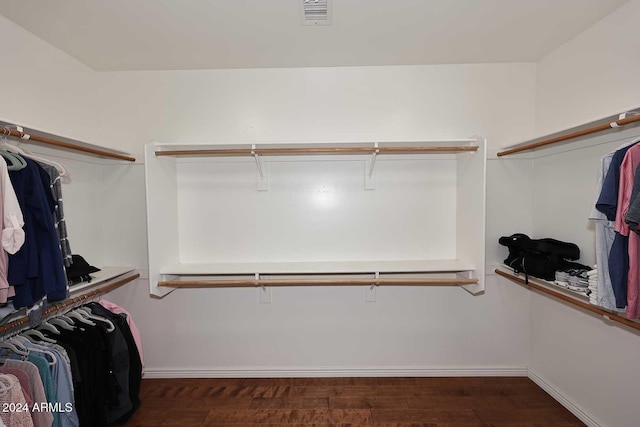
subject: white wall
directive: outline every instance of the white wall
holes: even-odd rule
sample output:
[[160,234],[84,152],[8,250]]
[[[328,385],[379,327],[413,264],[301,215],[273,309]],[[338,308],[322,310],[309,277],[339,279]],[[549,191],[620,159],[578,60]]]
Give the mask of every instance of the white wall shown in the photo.
[[[98,74],[101,104],[100,120],[106,130],[110,123],[119,124],[119,147],[137,153],[149,141],[192,143],[414,140],[464,137],[477,134],[487,137],[492,147],[511,143],[533,133],[535,66],[531,64],[434,66],[104,73]],[[488,277],[486,295],[475,297],[458,288],[380,288],[377,303],[365,304],[363,288],[273,289],[273,304],[260,306],[256,289],[181,289],[160,300],[150,298],[142,287],[122,289],[116,295],[139,318],[150,373],[165,374],[195,371],[209,375],[242,371],[252,372],[329,368],[355,371],[370,369],[456,369],[472,374],[474,369],[499,369],[525,366],[528,349],[528,295],[525,289]],[[519,179],[506,179],[502,163],[492,174],[491,181],[508,194]],[[495,233],[502,233],[506,228],[494,225]],[[502,203],[489,189],[491,199]]]
[[2,40],[2,54],[3,58],[0,62],[0,81],[2,81],[2,96],[0,100],[0,119],[37,128],[59,135],[95,143],[97,138],[96,91],[96,73],[89,68],[30,33],[0,15],[0,40]]
[[637,77],[640,66],[640,40],[638,22],[640,15],[640,0],[631,0],[581,34],[552,52],[539,61],[537,69],[536,104],[536,134],[545,134],[560,130],[611,114],[621,112],[627,108],[640,106],[640,82]]
[[154,139],[164,142],[194,143],[356,141],[416,140],[465,137],[480,134],[488,139],[490,146],[512,143],[533,132],[532,119],[535,66],[531,64],[475,65],[319,68],[144,72],[111,72],[98,74],[99,97],[101,101],[100,119],[105,135],[112,135],[110,128],[114,123],[119,126],[117,146],[136,153],[143,152],[141,146]]
[[[630,427],[638,425],[637,397],[640,393],[640,372],[637,368],[637,356],[640,352],[640,334],[608,324],[601,319],[543,296],[533,295],[531,299],[531,317],[529,366],[532,372],[560,393],[590,418],[590,424],[614,427]],[[574,39],[543,58],[538,64],[537,77],[536,128],[538,133],[543,134],[623,110],[628,107],[640,105],[640,84],[636,76],[640,65],[640,1],[632,0]],[[615,147],[617,142],[536,160],[534,167],[533,193],[535,202],[534,227],[537,233],[552,234],[581,244],[586,262],[594,261],[594,243],[593,230],[586,219],[595,195],[595,185],[600,156]]]

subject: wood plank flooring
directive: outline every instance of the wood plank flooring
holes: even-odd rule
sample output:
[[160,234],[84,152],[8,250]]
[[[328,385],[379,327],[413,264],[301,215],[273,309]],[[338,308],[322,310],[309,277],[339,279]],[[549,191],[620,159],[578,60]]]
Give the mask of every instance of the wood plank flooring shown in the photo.
[[579,420],[530,380],[523,377],[458,377],[454,378],[284,378],[262,379],[144,379],[141,390],[142,406],[126,425],[130,427],[171,426],[191,427],[212,426],[313,426],[460,427],[548,427],[563,427],[584,426]]

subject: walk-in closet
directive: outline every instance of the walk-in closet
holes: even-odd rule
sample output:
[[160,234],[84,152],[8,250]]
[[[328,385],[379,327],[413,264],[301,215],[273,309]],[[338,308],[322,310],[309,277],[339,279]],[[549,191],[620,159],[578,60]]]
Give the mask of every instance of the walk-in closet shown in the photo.
[[636,427],[638,423],[640,332],[640,180],[634,184],[640,157],[640,29],[640,0],[449,0],[415,1],[349,0],[76,1],[0,0],[2,100],[0,104],[0,217],[3,221],[0,263],[0,427],[42,427],[271,425]]

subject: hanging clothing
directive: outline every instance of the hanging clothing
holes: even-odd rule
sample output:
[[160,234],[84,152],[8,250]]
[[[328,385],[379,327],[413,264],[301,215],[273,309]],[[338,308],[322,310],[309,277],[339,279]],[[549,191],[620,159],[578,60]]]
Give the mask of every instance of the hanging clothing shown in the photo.
[[640,223],[640,197],[637,196],[640,194],[640,168],[637,168],[635,174],[633,187],[631,196],[631,200],[627,214],[624,221],[628,224],[630,230],[636,233],[640,233],[638,227]]
[[[4,366],[11,367],[23,370],[29,376],[31,388],[33,392],[33,398],[34,402],[39,404],[47,402],[45,395],[44,386],[38,369],[34,364],[27,361],[8,359],[5,362]],[[50,412],[44,411],[32,411],[31,414],[35,427],[51,427],[53,423],[53,416]]]
[[14,254],[21,248],[25,241],[24,222],[23,214],[10,178],[5,159],[0,157],[0,189],[2,193],[0,200],[2,207],[2,217],[3,221],[2,232],[2,246],[7,253]]
[[[628,237],[617,232],[616,231],[607,261],[612,288],[615,298],[616,308],[623,309],[626,307],[627,299],[627,291],[629,264],[628,243]],[[618,198],[620,182],[620,168],[626,154],[640,139],[633,141],[628,145],[615,151],[612,156],[610,165],[603,183],[599,197],[596,203],[596,209],[604,214],[608,220],[614,222],[614,233],[618,202]]]
[[22,211],[25,216],[25,242],[21,249],[9,257],[8,279],[10,284],[14,285],[16,294],[13,301],[15,308],[30,306],[46,295],[49,301],[57,301],[65,298],[67,294],[67,286],[63,266],[62,258],[54,225],[52,213],[55,208],[53,199],[49,191],[45,191],[45,184],[48,180],[48,176],[37,163],[27,158],[27,167],[17,171],[10,171],[9,175]]
[[33,394],[30,387],[29,382],[29,378],[27,374],[23,371],[19,369],[13,368],[9,368],[4,366],[0,366],[0,374],[9,374],[13,375],[17,378],[20,383],[21,388],[26,401],[30,409],[33,405]]
[[22,213],[13,187],[10,180],[6,162],[0,155],[0,190],[2,193],[0,196],[0,218],[2,218],[2,246],[3,250],[0,250],[0,304],[6,303],[8,298],[14,296],[14,290],[10,285],[7,278],[8,272],[8,253],[14,253],[18,251],[23,244],[25,239],[25,234],[23,229],[24,221]]
[[[19,381],[15,376],[8,374],[4,374],[0,376],[0,382],[3,390],[0,394],[0,405],[9,404],[17,405],[18,408],[25,408],[26,402]],[[35,427],[29,411],[15,410],[17,411],[4,411],[0,411],[0,419],[4,425],[11,427]]]
[[640,145],[634,145],[626,153],[620,168],[620,178],[618,200],[615,224],[615,231],[620,234],[628,237],[629,268],[627,282],[627,308],[626,313],[627,317],[634,319],[640,317],[640,291],[639,287],[640,283],[640,236],[635,233],[630,233],[629,227],[625,220],[630,205],[636,170],[640,164]]
[[61,177],[56,167],[42,162],[37,162],[40,167],[46,172],[49,178],[49,187],[54,203],[54,209],[53,213],[54,219],[54,226],[58,237],[63,260],[65,267],[69,267],[72,262],[72,254],[69,242],[68,233],[65,220],[62,193]]
[[110,311],[117,314],[125,314],[127,322],[133,338],[137,347],[138,352],[142,367],[142,373],[144,373],[144,361],[141,340],[141,335],[139,331],[133,318],[128,311],[114,303],[107,300],[101,299],[98,303]]
[[[595,223],[596,245],[596,261],[598,268],[596,294],[596,304],[610,310],[616,310],[616,302],[609,270],[609,256],[615,237],[614,222],[609,220],[604,213],[600,212],[594,204],[589,219]],[[599,197],[615,151],[604,156],[601,160],[600,173],[598,174],[597,193]]]

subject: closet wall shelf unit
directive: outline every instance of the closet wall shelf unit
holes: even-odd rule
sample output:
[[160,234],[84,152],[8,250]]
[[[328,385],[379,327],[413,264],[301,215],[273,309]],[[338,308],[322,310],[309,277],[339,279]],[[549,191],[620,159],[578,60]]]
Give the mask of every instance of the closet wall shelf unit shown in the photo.
[[[486,159],[484,138],[475,137],[467,139],[411,142],[200,145],[157,143],[147,145],[145,153],[147,196],[150,294],[161,297],[178,288],[207,287],[397,285],[457,285],[475,295],[484,292],[484,244]],[[412,209],[413,216],[404,219],[402,214]],[[366,186],[371,178],[376,185]],[[262,187],[260,180],[269,180]]]
[[470,145],[453,145],[444,140],[440,146],[433,143],[426,145],[369,145],[365,146],[352,144],[342,144],[345,146],[329,145],[317,145],[312,147],[290,146],[274,146],[262,148],[255,144],[246,148],[206,148],[174,149],[169,145],[159,146],[155,152],[155,156],[230,156],[277,155],[302,155],[325,154],[403,154],[426,153],[441,153],[474,152],[478,150],[478,146],[469,144],[476,143],[475,139],[454,141],[457,143],[466,143]]
[[[340,286],[359,285],[462,285],[477,284],[479,280],[471,277],[473,269],[470,265],[465,266],[457,260],[433,260],[429,261],[400,261],[320,262],[298,262],[199,264],[181,264],[165,268],[160,272],[166,276],[180,276],[181,280],[160,281],[157,286],[182,287],[241,287],[264,286],[307,286],[330,285]],[[286,276],[303,276],[306,275],[365,275],[369,277],[297,278],[290,278]],[[453,277],[397,277],[398,274],[426,275],[435,273],[444,274]],[[228,276],[252,276],[252,279],[238,278],[228,278]],[[211,276],[206,279],[192,279],[191,276]],[[285,276],[277,279],[270,276]],[[260,278],[267,275],[270,278]]]
[[[135,280],[141,276],[137,273],[133,274],[128,274],[124,273],[117,277],[106,280],[99,283],[94,283],[95,286],[102,285],[98,288],[68,299],[62,301],[58,301],[50,304],[43,311],[43,320],[56,315],[61,314],[75,307],[114,290],[122,286]],[[24,328],[29,326],[30,322],[29,317],[23,316],[0,325],[0,338],[9,333],[13,333]]]
[[[0,138],[9,138],[13,143],[34,145],[34,151],[40,158],[59,157],[64,152],[69,153],[64,162],[69,169],[70,179],[69,187],[63,189],[66,220],[73,253],[81,253],[102,269],[91,275],[93,281],[78,283],[69,287],[69,299],[55,304],[47,309],[49,313],[60,309],[61,304],[71,305],[83,299],[105,293],[138,278],[140,274],[134,273],[134,267],[102,267],[100,254],[111,252],[105,247],[103,235],[99,232],[104,225],[100,219],[102,214],[107,211],[106,206],[95,203],[95,194],[100,195],[100,200],[113,200],[105,193],[112,188],[97,188],[86,183],[94,184],[106,182],[113,183],[113,177],[117,176],[119,182],[122,165],[128,165],[136,160],[127,153],[61,136],[29,126],[22,126],[0,118]],[[15,311],[10,305],[0,309],[4,321],[19,316],[24,309]],[[26,324],[27,319],[18,320],[19,325]],[[111,262],[120,263],[114,257],[112,253]],[[67,185],[64,179],[63,187]]]
[[19,126],[2,121],[0,121],[0,135],[5,135],[15,138],[22,143],[35,143],[42,146],[58,149],[76,152],[96,157],[133,162],[135,162],[135,158],[121,151],[110,149],[96,145],[58,136],[42,131],[30,128],[25,131],[25,127]]
[[96,287],[129,273],[133,272],[135,268],[129,267],[102,267],[99,271],[91,274],[92,280],[91,282],[84,282],[73,285],[70,286],[69,291],[72,296],[87,289]]
[[561,300],[569,304],[583,309],[601,316],[618,324],[627,326],[636,330],[640,330],[640,322],[629,319],[619,314],[604,309],[598,306],[582,301],[574,296],[565,294],[550,288],[545,284],[531,278],[527,281],[521,277],[496,268],[495,273],[512,281],[551,297]]
[[564,142],[569,142],[578,138],[599,133],[614,132],[619,131],[626,126],[635,126],[640,125],[640,107],[618,114],[608,116],[595,120],[558,132],[525,141],[505,148],[497,153],[498,157],[521,153]]

